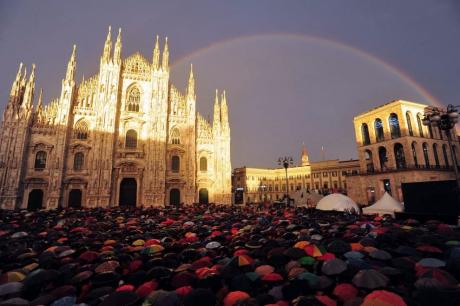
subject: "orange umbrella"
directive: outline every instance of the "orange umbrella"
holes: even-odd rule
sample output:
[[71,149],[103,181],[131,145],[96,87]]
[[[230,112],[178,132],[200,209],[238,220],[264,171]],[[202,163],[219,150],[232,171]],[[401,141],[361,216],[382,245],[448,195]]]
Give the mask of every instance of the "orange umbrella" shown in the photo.
[[364,246],[362,244],[358,243],[350,243],[350,244],[352,251],[360,251],[364,249]]
[[8,283],[13,282],[21,282],[25,277],[25,275],[23,273],[15,271],[11,271],[13,272],[7,272],[4,274],[0,276],[0,284]]
[[305,246],[304,251],[310,256],[315,257],[319,257],[323,255],[323,253],[316,245],[312,244]]
[[294,248],[305,249],[305,247],[309,245],[310,243],[307,241],[301,241],[297,242],[294,246]]
[[132,244],[134,246],[144,246],[145,242],[143,239],[139,239],[135,240]]

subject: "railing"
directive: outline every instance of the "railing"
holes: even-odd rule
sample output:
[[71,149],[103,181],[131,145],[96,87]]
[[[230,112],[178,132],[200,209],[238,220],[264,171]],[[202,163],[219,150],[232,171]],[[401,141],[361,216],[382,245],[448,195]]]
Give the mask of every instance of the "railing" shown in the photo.
[[452,171],[455,169],[451,166],[440,166],[432,165],[428,166],[424,165],[419,165],[417,166],[413,165],[411,166],[407,166],[398,168],[394,167],[386,167],[385,169],[377,170],[378,169],[372,170],[367,170],[366,172],[362,172],[357,174],[347,174],[347,176],[369,175],[373,175],[377,174],[388,173],[396,172],[409,171],[419,170],[426,171]]

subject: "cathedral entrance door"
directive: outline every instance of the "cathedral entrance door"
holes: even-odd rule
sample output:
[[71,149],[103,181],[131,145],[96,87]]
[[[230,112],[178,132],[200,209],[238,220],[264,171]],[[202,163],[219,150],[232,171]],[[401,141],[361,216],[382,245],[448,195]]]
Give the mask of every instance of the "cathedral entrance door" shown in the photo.
[[42,208],[43,196],[43,191],[40,189],[34,189],[29,193],[27,209],[30,210],[38,210]]
[[125,178],[121,181],[120,185],[119,202],[119,206],[131,206],[135,207],[136,206],[137,198],[137,183],[135,179],[133,178]]
[[170,205],[173,206],[179,206],[180,204],[180,190],[175,188],[170,190]]
[[81,208],[82,195],[82,191],[79,189],[72,189],[69,193],[68,206],[74,208]]
[[209,202],[208,194],[208,190],[205,188],[203,188],[199,190],[199,203],[202,204],[208,204]]

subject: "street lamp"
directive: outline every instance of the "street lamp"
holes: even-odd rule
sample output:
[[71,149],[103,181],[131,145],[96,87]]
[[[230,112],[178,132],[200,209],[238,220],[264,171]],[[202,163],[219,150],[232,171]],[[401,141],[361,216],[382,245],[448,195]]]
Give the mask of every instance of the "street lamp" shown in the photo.
[[286,207],[289,207],[289,184],[287,172],[288,167],[293,165],[293,158],[291,157],[280,157],[278,160],[278,164],[281,165],[285,168],[286,186],[286,192],[285,196],[286,202]]
[[452,144],[452,140],[451,131],[455,126],[458,121],[459,116],[458,109],[460,106],[456,106],[449,104],[446,110],[440,109],[442,108],[431,107],[425,110],[425,112],[423,120],[423,124],[427,126],[430,125],[434,127],[438,127],[442,130],[446,132],[449,147],[453,163],[458,189],[460,190],[460,180],[457,161],[455,153]]

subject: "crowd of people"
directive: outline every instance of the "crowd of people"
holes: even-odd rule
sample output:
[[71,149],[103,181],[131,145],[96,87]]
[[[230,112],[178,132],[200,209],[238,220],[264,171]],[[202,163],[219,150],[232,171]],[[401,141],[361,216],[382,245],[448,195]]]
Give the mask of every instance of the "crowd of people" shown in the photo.
[[363,216],[347,213],[324,212],[306,208],[264,207],[260,208],[207,205],[196,205],[174,208],[125,208],[35,211],[0,211],[0,305],[121,305],[190,306],[196,305],[251,306],[363,305],[367,306],[394,305],[460,305],[460,229],[434,220],[421,224],[415,220],[398,221],[389,217]]

